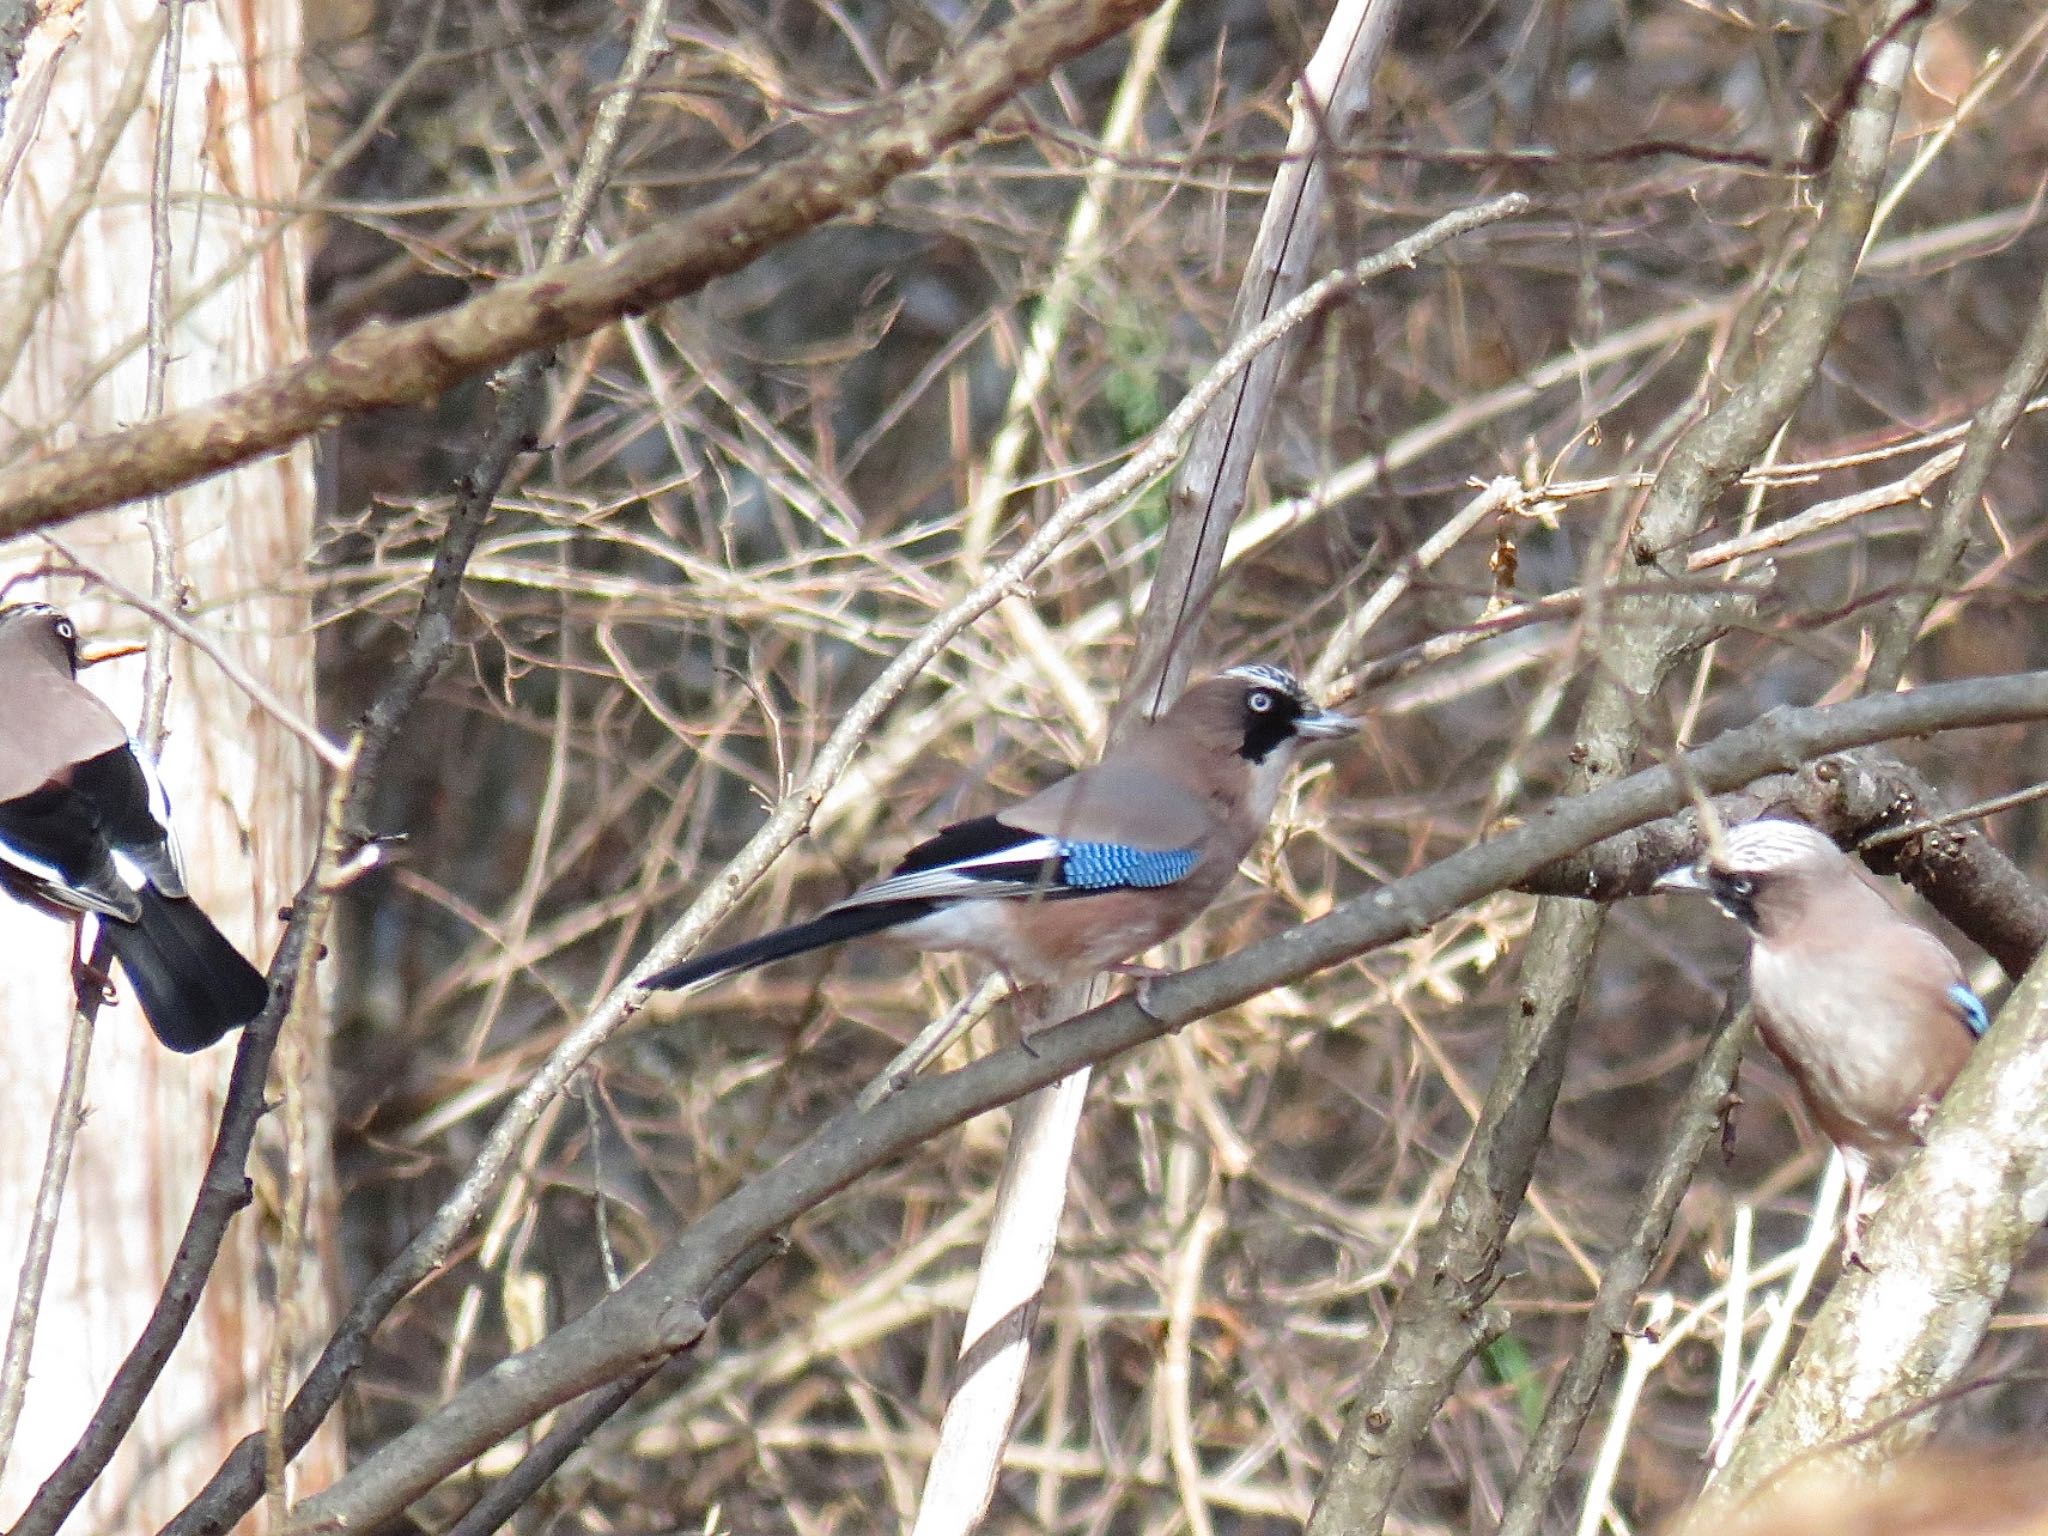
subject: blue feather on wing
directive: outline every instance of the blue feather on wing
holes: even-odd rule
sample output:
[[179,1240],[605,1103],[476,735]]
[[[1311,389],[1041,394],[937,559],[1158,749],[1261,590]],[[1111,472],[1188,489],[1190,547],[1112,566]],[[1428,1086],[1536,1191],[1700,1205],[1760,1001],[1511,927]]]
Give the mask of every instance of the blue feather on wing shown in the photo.
[[1062,874],[1065,885],[1075,889],[1093,891],[1120,888],[1152,889],[1177,883],[1191,872],[1200,856],[1197,849],[1149,850],[1114,843],[1084,842],[1063,843]]
[[1985,1005],[1968,985],[1958,982],[1950,985],[1947,994],[1956,1007],[1963,1022],[1973,1037],[1981,1038],[1988,1030],[1990,1021]]

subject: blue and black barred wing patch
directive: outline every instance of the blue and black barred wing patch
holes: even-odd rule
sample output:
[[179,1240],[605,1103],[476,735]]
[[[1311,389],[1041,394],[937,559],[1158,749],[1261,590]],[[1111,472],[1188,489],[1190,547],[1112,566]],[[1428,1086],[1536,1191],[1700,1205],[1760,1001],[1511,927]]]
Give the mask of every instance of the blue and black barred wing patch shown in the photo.
[[1075,889],[1093,891],[1121,888],[1151,889],[1171,885],[1187,877],[1200,857],[1197,849],[1147,850],[1109,842],[1075,842],[1065,845],[1063,865],[1064,883]]
[[1950,985],[1948,995],[1959,1016],[1974,1038],[1981,1038],[1988,1030],[1990,1021],[1985,1005],[1968,985],[1958,982]]

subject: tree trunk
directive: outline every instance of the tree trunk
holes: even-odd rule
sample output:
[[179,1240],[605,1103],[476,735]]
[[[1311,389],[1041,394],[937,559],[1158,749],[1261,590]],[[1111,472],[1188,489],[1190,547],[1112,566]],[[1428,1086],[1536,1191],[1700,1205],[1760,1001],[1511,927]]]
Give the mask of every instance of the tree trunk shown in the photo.
[[[21,63],[0,142],[0,339],[25,311],[33,317],[17,362],[0,352],[0,458],[26,457],[148,415],[150,350],[133,343],[148,324],[152,283],[152,167],[160,123],[169,120],[173,144],[162,218],[170,285],[163,409],[194,403],[304,354],[299,240],[271,237],[300,182],[304,129],[298,73],[298,6],[279,0],[215,6],[89,0],[46,6]],[[196,1193],[236,1040],[188,1058],[164,1051],[126,998],[101,1012],[91,1051],[84,1112],[37,1324],[25,1404],[0,1485],[0,1524],[9,1521],[76,1440],[153,1304]],[[324,1034],[317,1015],[290,1024],[271,1091],[289,1107],[271,1117],[257,1155],[255,1204],[238,1220],[190,1328],[116,1459],[94,1489],[78,1529],[147,1530],[176,1510],[237,1439],[262,1425],[263,1383],[278,1339],[295,1368],[328,1319],[332,1213]],[[173,646],[163,769],[194,895],[259,965],[268,964],[278,913],[310,864],[320,783],[306,748],[193,647]],[[300,570],[314,505],[310,457],[303,450],[183,492],[162,509],[177,564],[169,603],[303,717],[312,716],[312,640]],[[45,1159],[71,1015],[68,925],[10,901],[0,908],[0,1285],[14,1295]],[[94,581],[74,579],[62,550],[26,540],[0,553],[9,598],[46,597],[72,610],[88,654],[146,640],[154,622]],[[68,526],[58,537],[84,563],[145,594],[152,589],[150,541],[140,506]],[[138,657],[89,668],[85,677],[133,725],[140,720],[143,663]],[[295,1248],[285,1241],[285,1193],[294,1177],[305,1180],[308,1237]],[[36,269],[62,231],[66,201],[83,198],[86,212],[39,286]],[[173,98],[166,94],[159,15],[182,35]],[[307,1487],[326,1481],[339,1447],[317,1444],[299,1464]],[[119,132],[95,192],[81,181],[96,142]],[[229,269],[234,274],[186,314],[179,307]],[[118,130],[124,87],[140,101]],[[301,1151],[287,1152],[286,1126],[302,1127]]]

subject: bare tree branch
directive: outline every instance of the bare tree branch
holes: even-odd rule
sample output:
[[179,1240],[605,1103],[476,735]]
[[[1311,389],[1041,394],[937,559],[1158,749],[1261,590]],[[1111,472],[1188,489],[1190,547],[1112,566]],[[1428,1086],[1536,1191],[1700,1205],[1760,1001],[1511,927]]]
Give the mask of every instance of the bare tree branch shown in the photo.
[[1895,688],[1903,677],[1910,651],[1930,613],[1955,576],[1966,547],[1970,525],[1986,482],[2009,436],[2048,369],[2048,283],[2039,293],[2031,322],[1995,392],[1970,425],[1956,473],[1921,550],[1902,598],[1879,633],[1868,681],[1872,688]]
[[[2016,980],[2048,941],[2048,896],[2027,879],[2011,859],[1976,829],[1950,824],[1944,803],[1922,775],[1880,748],[1828,756],[1791,774],[1769,776],[1713,802],[1727,826],[1778,813],[1805,821],[1851,847],[1869,843],[1862,856],[1876,872],[1902,878]],[[1698,857],[1702,844],[1694,813],[1690,811],[1634,829],[1547,868],[1522,888],[1534,894],[1578,897],[1601,902],[1648,894],[1658,875]]]
[[[1230,395],[1204,417],[1168,492],[1174,516],[1154,572],[1147,618],[1117,717],[1122,725],[1156,712],[1186,681],[1189,650],[1185,643],[1207,613],[1231,531],[1242,509],[1252,465],[1277,388],[1292,355],[1291,345],[1275,348],[1241,376]],[[1233,334],[1248,329],[1283,307],[1306,286],[1334,158],[1349,140],[1367,109],[1372,81],[1402,7],[1377,0],[1348,0],[1336,7],[1297,98],[1287,147],[1262,217],[1232,315]]]
[[0,538],[93,510],[180,486],[275,450],[366,410],[430,399],[456,382],[695,291],[714,277],[740,269],[772,246],[839,216],[909,172],[926,166],[1053,67],[1113,36],[1149,10],[1152,0],[1044,0],[936,69],[930,77],[875,104],[845,129],[691,216],[654,229],[606,252],[506,282],[455,308],[402,325],[368,325],[298,366],[198,407],[70,448],[0,475]]
[[1541,1530],[1552,1491],[1563,1472],[1627,1329],[1640,1293],[1667,1241],[1673,1218],[1726,1107],[1753,1026],[1749,1012],[1738,997],[1731,997],[1681,1099],[1674,1107],[1672,1132],[1646,1185],[1623,1244],[1609,1257],[1577,1348],[1554,1387],[1506,1502],[1498,1536],[1534,1536]]
[[[843,1111],[768,1171],[716,1205],[623,1285],[540,1343],[499,1363],[298,1510],[299,1530],[329,1522],[358,1529],[391,1515],[525,1423],[624,1374],[634,1373],[695,1341],[708,1321],[705,1300],[711,1283],[737,1255],[864,1175],[949,1127],[1193,1021],[1425,929],[1460,907],[1515,884],[1608,836],[1688,803],[1684,784],[1673,770],[1659,766],[1550,806],[1517,828],[1216,962],[1150,984],[1144,1009],[1128,998],[1112,1001],[1034,1036],[1031,1050],[1008,1049],[954,1072],[914,1082],[870,1109]],[[1779,710],[1686,755],[1689,774],[1715,794],[1832,751],[1894,736],[2048,716],[2048,672],[1939,685],[1817,709]]]

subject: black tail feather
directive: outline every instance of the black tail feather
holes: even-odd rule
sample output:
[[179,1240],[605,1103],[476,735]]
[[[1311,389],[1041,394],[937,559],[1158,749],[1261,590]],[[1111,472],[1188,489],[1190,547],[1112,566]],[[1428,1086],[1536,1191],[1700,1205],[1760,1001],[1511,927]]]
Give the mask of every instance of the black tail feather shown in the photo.
[[829,911],[812,920],[698,956],[640,980],[641,987],[651,990],[677,990],[709,979],[753,969],[778,960],[911,922],[931,912],[934,904],[925,900],[881,903]]
[[190,899],[166,897],[151,886],[141,890],[142,916],[135,924],[106,918],[103,925],[128,982],[159,1041],[176,1052],[192,1052],[205,1048],[261,1012],[268,998],[268,983]]

